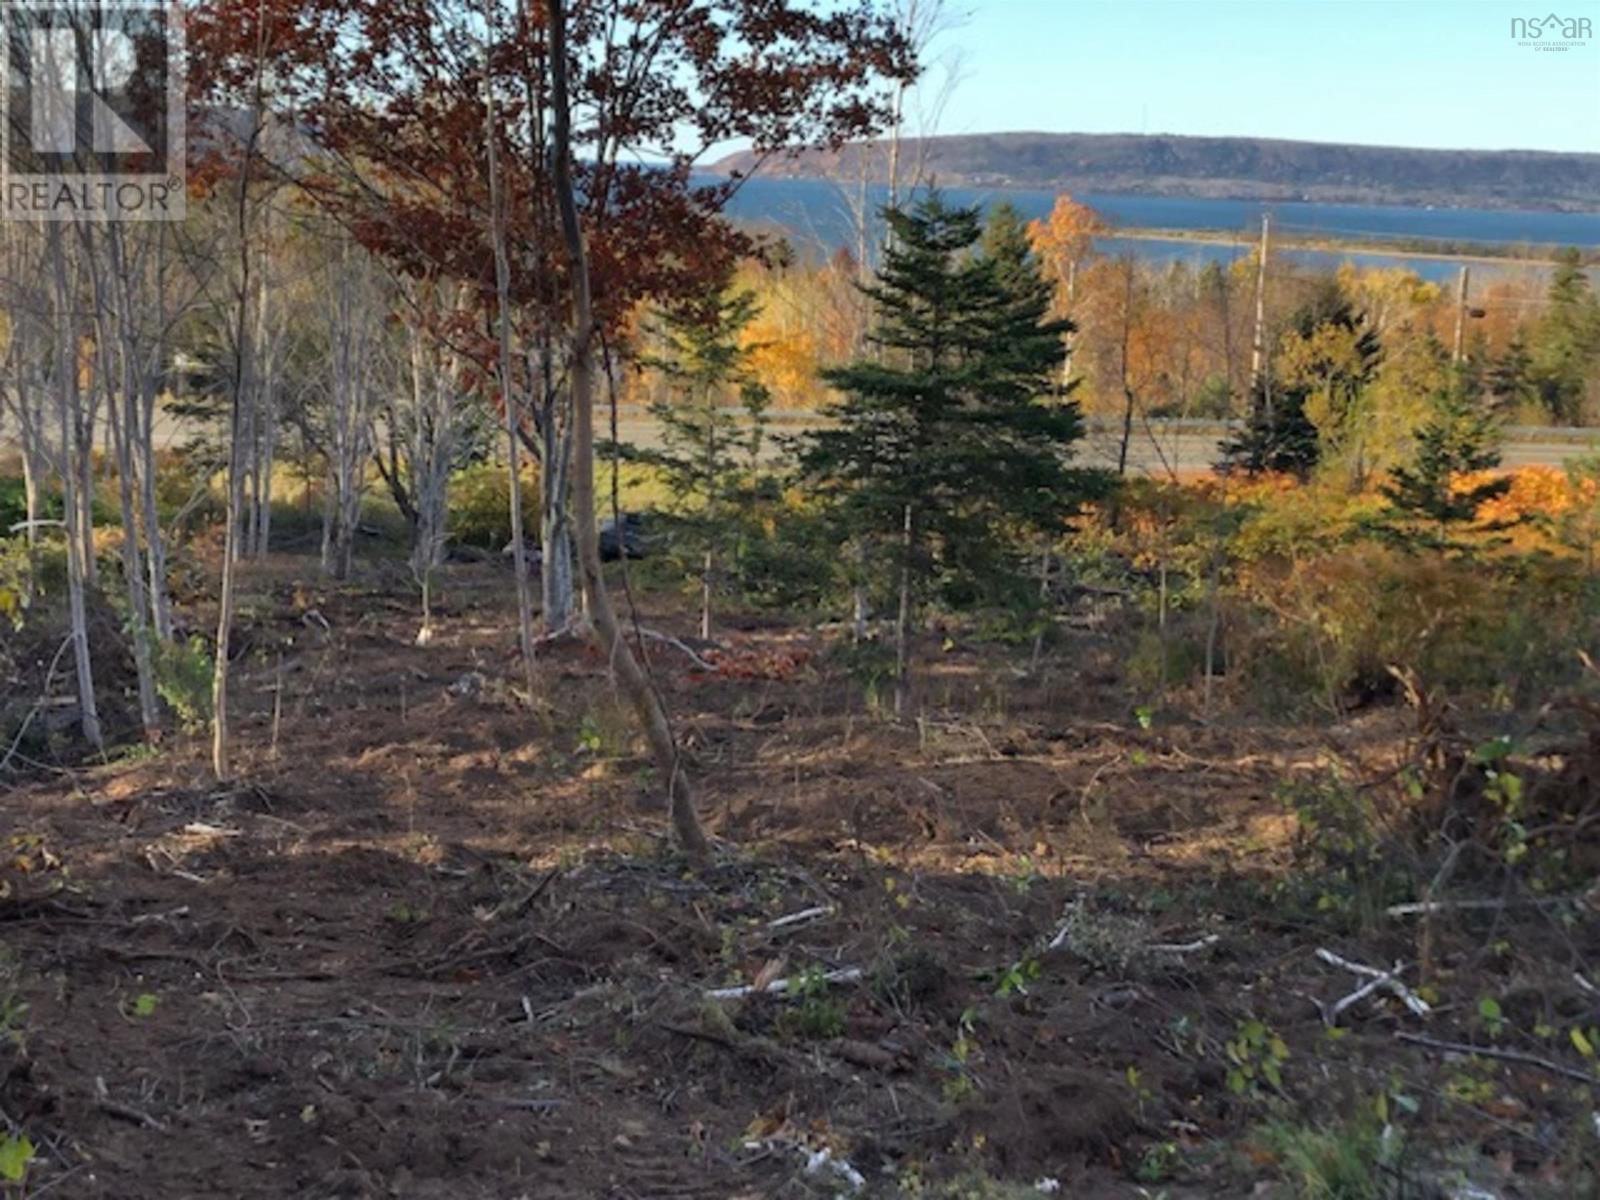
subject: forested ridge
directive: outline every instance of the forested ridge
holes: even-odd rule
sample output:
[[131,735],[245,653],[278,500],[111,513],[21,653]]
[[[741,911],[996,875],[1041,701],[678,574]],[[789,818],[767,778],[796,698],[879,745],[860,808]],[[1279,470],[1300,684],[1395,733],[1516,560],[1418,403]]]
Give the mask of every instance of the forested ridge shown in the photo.
[[[1521,151],[1448,150],[1293,141],[1247,137],[1203,137],[1168,135],[1001,132],[906,139],[902,152],[946,185],[1003,186],[1191,197],[1594,211],[1600,204],[1600,154]],[[863,171],[879,182],[887,177],[889,155],[887,143],[857,143],[836,151],[808,153],[763,164],[763,175],[857,179]],[[743,151],[713,163],[710,169],[723,174],[750,169],[756,157]]]

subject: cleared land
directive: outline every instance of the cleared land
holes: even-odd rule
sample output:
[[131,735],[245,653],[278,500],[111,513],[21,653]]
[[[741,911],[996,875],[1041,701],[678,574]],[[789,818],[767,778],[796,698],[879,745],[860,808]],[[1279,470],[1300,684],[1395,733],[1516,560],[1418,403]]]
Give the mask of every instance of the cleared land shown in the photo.
[[[1339,771],[1382,790],[1404,766],[1456,746],[1401,704],[1323,726],[1135,719],[1114,642],[1080,631],[1023,678],[1011,652],[955,632],[925,640],[918,720],[897,727],[867,712],[829,634],[764,617],[735,620],[712,672],[656,643],[652,665],[704,779],[718,862],[692,871],[665,846],[656,789],[599,660],[571,642],[548,648],[531,707],[518,697],[509,579],[493,566],[450,567],[436,606],[440,636],[418,648],[414,602],[398,565],[375,565],[347,587],[308,581],[309,560],[279,557],[246,569],[240,633],[240,782],[212,783],[200,744],[187,738],[107,766],[44,770],[12,783],[0,816],[5,1011],[16,1039],[0,1075],[0,1109],[39,1141],[28,1194],[80,1197],[807,1197],[848,1193],[856,1171],[865,1195],[1026,1196],[1051,1179],[1070,1197],[1297,1196],[1291,1148],[1327,1129],[1370,1152],[1384,1122],[1417,1146],[1382,1172],[1405,1195],[1575,1196],[1595,1178],[1591,1066],[1564,1041],[1594,1001],[1557,961],[1600,952],[1600,924],[1581,900],[1353,922],[1321,905],[1283,789]],[[1423,1018],[1380,989],[1325,1024],[1325,1012],[1364,979],[1317,956],[1318,948],[1385,969],[1398,960],[1432,1006]],[[671,597],[645,596],[644,623],[684,633],[693,618]],[[717,999],[712,990],[780,981],[792,994]],[[1503,1032],[1485,1026],[1483,995],[1501,997]],[[1524,1044],[1538,1022],[1559,1029],[1559,1043]],[[1581,779],[1600,777],[1593,754],[1571,760]],[[1469,1178],[1494,1192],[1446,1191]]]

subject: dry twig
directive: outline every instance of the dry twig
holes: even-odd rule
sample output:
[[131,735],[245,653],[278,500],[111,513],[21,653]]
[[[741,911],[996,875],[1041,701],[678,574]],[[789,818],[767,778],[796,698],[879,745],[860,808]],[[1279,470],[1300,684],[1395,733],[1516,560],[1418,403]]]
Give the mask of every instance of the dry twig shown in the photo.
[[1600,1077],[1538,1056],[1515,1050],[1476,1046],[1470,1044],[1445,1041],[1403,1031],[1396,1031],[1394,1036],[1401,1041],[1448,1053],[1457,1053],[1507,1061],[1535,1067],[1590,1085],[1600,1085]]

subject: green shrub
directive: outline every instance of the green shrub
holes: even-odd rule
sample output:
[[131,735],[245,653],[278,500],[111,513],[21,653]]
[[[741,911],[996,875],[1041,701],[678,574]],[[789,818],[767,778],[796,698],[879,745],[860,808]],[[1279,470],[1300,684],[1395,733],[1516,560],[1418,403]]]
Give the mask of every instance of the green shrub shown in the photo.
[[1364,543],[1290,564],[1266,565],[1243,572],[1237,594],[1253,612],[1248,638],[1234,648],[1243,668],[1259,677],[1277,676],[1285,692],[1306,691],[1326,708],[1339,710],[1352,695],[1389,691],[1389,667],[1410,667],[1429,686],[1492,698],[1502,705],[1527,703],[1575,674],[1578,649],[1596,650],[1594,618],[1600,607],[1594,586],[1575,563],[1551,558],[1471,560]]
[[1154,692],[1162,686],[1182,687],[1199,677],[1204,669],[1204,642],[1185,629],[1172,628],[1169,624],[1168,633],[1164,638],[1158,629],[1146,629],[1139,633],[1127,660],[1126,670],[1129,682],[1141,693]]
[[167,642],[157,641],[153,642],[152,666],[157,693],[178,719],[184,729],[192,732],[203,728],[209,723],[212,713],[212,678],[214,667],[214,657],[207,642],[196,634],[186,642]]
[[[1372,929],[1381,925],[1386,907],[1415,896],[1419,871],[1415,856],[1408,851],[1419,831],[1408,826],[1416,823],[1404,800],[1385,807],[1376,789],[1355,787],[1333,776],[1287,785],[1279,794],[1297,818],[1294,868],[1280,885],[1291,909],[1311,909],[1321,920],[1345,929]],[[1420,798],[1420,784],[1409,793],[1402,789],[1401,796],[1414,801]]]
[[6,535],[13,524],[26,520],[27,516],[24,480],[20,477],[6,476],[0,478],[0,536]]
[[780,1012],[777,1023],[779,1031],[788,1037],[821,1040],[842,1036],[846,1022],[845,1007],[831,995],[831,987],[824,970],[813,966],[791,980],[789,991],[794,1003]]
[[[448,499],[448,525],[453,541],[498,551],[510,541],[509,486],[506,468],[501,465],[486,463],[469,466],[456,473],[450,480]],[[525,468],[520,482],[525,535],[534,539],[537,535],[540,507],[538,475],[533,468]]]

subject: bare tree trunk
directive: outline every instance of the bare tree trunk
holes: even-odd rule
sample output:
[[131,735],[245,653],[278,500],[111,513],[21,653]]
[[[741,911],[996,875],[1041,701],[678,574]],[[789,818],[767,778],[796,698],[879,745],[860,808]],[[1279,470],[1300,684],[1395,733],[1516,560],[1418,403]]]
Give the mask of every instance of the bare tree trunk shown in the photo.
[[[35,387],[34,367],[21,343],[21,331],[14,327],[12,335],[12,357],[15,363],[15,414],[17,418],[24,483],[26,542],[31,552],[37,549],[39,540],[39,523],[42,518],[44,481],[48,473],[47,422],[41,388]],[[33,572],[29,573],[29,588],[33,587]]]
[[319,565],[324,573],[332,574],[334,570],[334,530],[337,509],[336,504],[337,485],[331,461],[325,473],[325,484],[322,499],[322,509],[321,534],[319,546]]
[[714,561],[713,552],[708,548],[704,555],[702,574],[700,626],[700,637],[704,640],[709,640],[711,636],[711,607]]
[[[1047,541],[1040,557],[1039,592],[1042,606],[1046,606],[1046,612],[1050,597],[1050,571],[1052,563],[1052,554]],[[1042,653],[1046,627],[1042,622],[1036,630],[1032,646],[1029,669],[1030,674],[1037,672]]]
[[55,288],[53,310],[56,341],[56,383],[64,521],[67,540],[68,598],[82,734],[95,749],[103,748],[103,737],[98,714],[86,614],[84,562],[93,562],[92,526],[86,519],[88,508],[79,502],[83,479],[79,472],[80,398],[77,331],[66,261],[66,249],[59,225],[51,225],[50,248]]
[[[235,583],[244,481],[239,470],[240,448],[240,423],[238,410],[242,403],[242,385],[248,365],[248,352],[235,350],[235,394],[231,412],[224,548],[219,595],[218,623],[212,685],[213,727],[212,762],[214,774],[219,781],[230,777],[228,686],[231,633],[235,602]],[[242,318],[237,331],[241,338],[246,335]],[[240,299],[241,316],[246,302]]]
[[913,547],[913,508],[908,503],[905,507],[901,554],[898,610],[896,624],[896,673],[893,705],[896,718],[903,718],[909,705],[909,651],[911,606],[911,574]]
[[[857,291],[858,317],[855,330],[854,351],[858,356],[866,351],[871,312],[863,289],[871,280],[870,210],[868,204],[868,158],[864,147],[858,156],[860,164],[858,200],[853,213],[857,226]],[[857,537],[849,549],[856,569],[851,589],[852,613],[851,619],[852,639],[856,644],[865,639],[869,614],[866,580],[868,553],[865,541]]]
[[522,506],[519,431],[521,425],[514,372],[511,324],[511,290],[493,77],[490,67],[490,49],[494,31],[493,12],[490,0],[484,0],[485,131],[490,185],[491,229],[495,265],[499,370],[507,443],[508,499],[518,611],[519,642],[530,701],[534,691],[534,640],[531,592],[528,571]]
[[[275,367],[276,356],[269,341],[268,310],[268,276],[264,265],[259,273],[256,320],[257,324],[256,344],[260,349],[259,392],[255,406],[254,457],[254,526],[250,554],[259,559],[267,554],[270,545],[272,482],[276,445],[276,426],[277,416]],[[267,219],[270,227],[270,208]]]
[[141,516],[146,538],[146,562],[152,623],[155,636],[165,643],[173,639],[171,607],[166,578],[165,536],[161,528],[157,498],[157,467],[154,444],[154,423],[160,385],[164,373],[166,341],[165,253],[167,232],[163,228],[158,231],[155,291],[158,336],[155,340],[153,361],[142,379],[137,409],[130,410],[130,423],[137,422],[138,432],[135,440]]
[[236,574],[240,543],[240,519],[243,497],[241,466],[241,434],[247,424],[243,409],[252,402],[253,332],[250,320],[252,269],[249,193],[253,163],[263,124],[264,63],[266,28],[258,12],[257,51],[249,132],[239,173],[235,215],[240,275],[234,299],[232,397],[230,409],[225,532],[212,685],[213,730],[212,765],[216,779],[225,780],[231,775],[228,693],[232,626],[235,604]]
[[[142,728],[147,742],[159,737],[159,707],[155,691],[145,574],[134,495],[134,438],[140,401],[136,370],[139,348],[132,312],[136,264],[130,259],[122,225],[114,222],[106,224],[99,239],[84,227],[82,242],[91,277],[95,304],[95,340],[100,362],[99,376],[106,406],[123,533],[121,553],[129,610],[128,617]],[[105,262],[100,262],[96,241],[104,245]]]
[[667,782],[671,817],[679,843],[691,857],[705,858],[710,850],[695,807],[695,792],[663,704],[624,638],[606,588],[600,559],[594,483],[593,362],[595,327],[588,265],[572,179],[571,114],[567,75],[565,0],[549,0],[555,192],[570,265],[573,300],[571,375],[574,425],[574,468],[573,493],[579,557],[589,608],[599,639],[622,690],[634,708],[658,768]]
[[540,529],[542,558],[541,595],[544,622],[547,630],[553,632],[571,624],[574,606],[574,579],[571,530],[570,469],[573,454],[571,420],[560,421],[559,400],[548,393],[540,428],[541,496]]
[[1125,401],[1122,431],[1118,455],[1118,476],[1125,475],[1130,447],[1135,404],[1135,396],[1130,384],[1128,357],[1133,316],[1132,312],[1134,284],[1134,263],[1131,256],[1125,256],[1123,260],[1125,283],[1119,361],[1120,379]]
[[142,728],[147,742],[159,738],[159,709],[155,689],[144,568],[139,546],[139,531],[133,491],[132,451],[129,441],[128,420],[119,417],[119,407],[130,411],[136,404],[131,364],[124,353],[121,372],[122,394],[117,397],[108,396],[108,416],[115,449],[119,501],[123,532],[121,554],[129,604],[129,628],[136,671],[136,678]]
[[256,498],[258,494],[256,407],[254,395],[241,409],[240,460],[241,490],[240,535],[234,552],[242,558],[254,544],[257,518]]
[[[420,326],[411,333],[410,346],[412,409],[402,422],[398,412],[391,411],[389,437],[394,440],[403,429],[409,468],[409,491],[414,524],[411,558],[413,572],[430,572],[443,564],[448,536],[448,475],[454,452],[455,429],[454,392],[439,364],[437,346],[427,342]],[[390,470],[400,471],[397,462]]]
[[41,472],[37,457],[37,431],[23,429],[22,464],[24,477],[26,541],[30,550],[36,549],[38,544],[38,525],[41,509]]
[[[98,564],[93,545],[93,504],[95,495],[94,458],[94,440],[98,405],[93,384],[93,362],[84,363],[81,355],[84,348],[77,340],[81,332],[74,318],[71,341],[72,367],[76,400],[74,404],[75,440],[74,468],[77,473],[75,496],[78,509],[79,528],[85,532],[79,543],[82,579],[87,586],[98,586]],[[82,378],[86,366],[91,376],[87,381]]]
[[328,282],[331,359],[329,366],[329,395],[327,451],[330,488],[324,511],[323,566],[336,580],[350,578],[371,443],[372,356],[378,333],[374,316],[378,301],[366,263],[348,238],[343,238],[338,262],[330,264],[332,275]]

